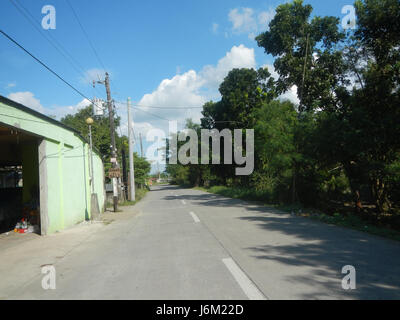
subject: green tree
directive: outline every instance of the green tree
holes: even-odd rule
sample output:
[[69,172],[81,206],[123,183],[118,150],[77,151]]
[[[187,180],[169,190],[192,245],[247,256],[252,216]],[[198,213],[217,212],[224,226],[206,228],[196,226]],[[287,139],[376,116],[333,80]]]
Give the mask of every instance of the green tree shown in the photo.
[[218,88],[222,98],[218,103],[209,102],[204,105],[202,113],[203,117],[201,121],[203,128],[215,128],[220,129],[227,128],[231,129],[238,128],[253,128],[256,121],[254,115],[254,111],[260,108],[264,102],[272,100],[275,95],[273,90],[274,86],[274,82],[267,68],[261,68],[258,70],[242,68],[243,69],[232,69]]
[[135,184],[138,184],[143,186],[147,184],[147,180],[149,176],[151,169],[151,164],[146,159],[141,157],[135,152],[134,153],[134,166],[135,180]]
[[[92,125],[92,138],[94,147],[99,151],[104,161],[109,161],[111,154],[111,147],[110,149],[111,142],[109,121],[108,117],[98,117],[94,118],[92,107],[91,105],[81,109],[75,114],[67,115],[61,119],[62,123],[80,132],[83,137],[88,138],[89,132],[88,126],[86,123],[86,119],[90,117],[96,119]],[[115,127],[117,128],[120,124],[120,119],[118,116],[115,120]],[[118,148],[119,152],[122,149]],[[117,133],[114,134],[118,137]]]
[[399,91],[400,85],[400,2],[395,0],[366,0],[364,1],[356,1],[357,27],[353,39],[353,46],[362,48],[366,55],[361,55],[355,64],[364,66],[360,73],[361,87],[354,88],[352,93],[351,106],[345,115],[351,126],[348,136],[350,141],[357,140],[356,152],[352,161],[354,169],[363,172],[363,183],[366,179],[378,213],[388,210],[392,205],[389,192],[392,188],[391,184],[393,181],[391,176],[393,165],[399,158],[400,143],[398,136],[400,129],[400,121],[398,121],[400,114],[400,95]]
[[293,104],[289,101],[281,102],[276,100],[265,104],[256,114],[257,118],[257,123],[255,127],[255,145],[257,164],[257,170],[252,179],[253,184],[255,189],[261,191],[268,191],[270,196],[269,201],[285,202],[290,201],[290,190],[294,172],[293,171],[295,160],[299,161],[299,155],[297,152],[295,142],[295,131],[297,123],[297,113]]
[[[203,107],[201,123],[201,128],[222,130],[225,129],[253,129],[257,121],[256,112],[267,102],[272,100],[275,96],[274,85],[274,81],[267,68],[261,68],[257,70],[243,68],[241,69],[234,69],[230,71],[220,86],[219,89],[221,96],[221,100],[217,102],[208,102]],[[237,183],[245,185],[249,183],[249,177],[235,177],[235,167],[231,165],[219,164],[221,165],[210,165],[209,176],[214,176],[219,178],[221,183],[225,185],[229,183]],[[222,143],[220,153],[222,159],[225,157]]]
[[265,49],[265,52],[276,57],[274,64],[275,70],[280,75],[276,83],[276,89],[278,94],[284,93],[293,86],[297,86],[301,110],[314,110],[318,108],[329,109],[335,109],[338,103],[336,91],[344,85],[345,80],[343,76],[345,68],[343,62],[341,50],[335,50],[341,43],[346,35],[338,30],[339,19],[335,17],[322,17],[316,16],[311,19],[312,5],[304,5],[302,0],[295,1],[277,6],[276,15],[269,25],[269,30],[256,37],[259,46]]

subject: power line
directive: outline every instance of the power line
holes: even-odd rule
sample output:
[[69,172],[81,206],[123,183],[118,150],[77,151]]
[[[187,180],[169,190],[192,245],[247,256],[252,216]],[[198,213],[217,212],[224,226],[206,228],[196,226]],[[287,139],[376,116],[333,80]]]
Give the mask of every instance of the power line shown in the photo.
[[42,36],[48,42],[52,45],[54,49],[60,53],[64,58],[75,70],[79,74],[84,78],[86,77],[84,69],[80,63],[66,50],[64,46],[57,41],[49,32],[48,36],[52,39],[50,40],[37,24],[40,26],[40,22],[36,20],[34,16],[30,13],[28,9],[21,4],[18,0],[12,1],[14,0],[9,0],[12,4],[24,17]]
[[93,44],[83,26],[76,12],[72,6],[69,0],[66,0],[66,1],[74,15],[79,25],[89,44],[101,66],[102,66],[104,70],[108,70],[107,69],[102,61],[99,56]]
[[132,107],[133,109],[149,114],[153,116],[162,120],[168,121],[172,121],[171,120],[160,116],[144,110],[138,108]]
[[[39,21],[35,20],[35,17],[30,13],[28,9],[21,4],[18,0],[12,1],[14,0],[9,0],[12,4],[24,17],[41,35],[54,49],[56,49],[58,53],[63,56],[66,61],[74,68],[77,73],[81,75],[84,80],[86,75],[83,67],[68,51],[56,38],[51,35],[51,33],[47,33],[47,35],[41,30]],[[97,93],[101,93],[97,89],[96,87]],[[39,26],[38,28],[37,23]]]
[[54,71],[39,59],[31,53],[15,40],[10,36],[2,30],[0,28],[0,33],[1,33],[8,39],[16,45],[35,60],[50,72],[58,78],[77,93],[84,98],[93,103],[95,103],[85,95],[71,84]]
[[[201,109],[204,107],[202,106],[149,106],[145,105],[133,104],[132,107],[140,108],[144,108],[163,109],[179,109],[183,110],[192,109]],[[126,102],[118,101],[114,101],[117,103],[126,105],[127,104]]]
[[137,105],[133,105],[133,106],[141,108],[145,108],[160,109],[172,109],[177,110],[182,109],[180,110],[197,109],[203,109],[203,107],[197,106],[181,106],[173,107],[165,106],[167,107],[159,106],[151,106]]
[[[94,45],[80,20],[77,14],[77,13],[71,4],[69,0],[65,0],[73,13],[73,14],[79,25],[81,30],[87,40],[87,41],[91,48],[96,58],[105,72],[107,69],[96,49]],[[120,91],[116,85],[115,86],[115,81],[109,80],[114,83],[114,87],[118,90],[116,91]]]
[[[178,109],[187,110],[187,108],[181,107],[162,107],[146,106],[136,105],[132,105],[131,108],[147,113],[155,117],[162,119],[163,120],[170,121],[172,121],[168,119],[144,110],[140,108],[151,108],[164,109],[162,108],[169,109]],[[238,121],[231,121],[227,120],[225,121],[213,121],[213,123],[242,123],[244,122]],[[190,108],[204,108],[202,107],[187,107]],[[115,101],[118,103],[125,104],[127,103]]]
[[[171,120],[160,116],[150,112],[146,111],[140,108],[151,108],[164,109],[162,108],[169,109],[179,109],[186,110],[186,108],[182,107],[161,107],[147,106],[135,105],[131,105],[130,107],[136,110],[149,114],[162,120],[171,121]],[[233,121],[227,120],[225,121],[213,121],[213,123],[242,123],[244,122],[238,121]],[[121,104],[127,104],[124,102],[114,101]],[[190,108],[204,108],[202,107],[187,107]]]
[[[18,2],[18,0],[12,1],[14,0],[9,0],[12,4],[25,18],[44,38],[62,55],[70,62],[61,50],[51,41],[49,39],[41,30],[42,29],[38,28],[35,22],[40,23],[34,20],[34,18],[26,8],[22,4]],[[81,73],[81,69],[83,69],[75,59],[70,55],[68,53],[56,39],[52,38],[53,41],[56,42],[59,47],[62,48],[69,57],[74,62],[70,64],[75,68],[77,72]],[[50,33],[48,33],[49,37],[52,37]],[[79,69],[77,67],[78,65]],[[23,10],[20,9],[22,8]]]

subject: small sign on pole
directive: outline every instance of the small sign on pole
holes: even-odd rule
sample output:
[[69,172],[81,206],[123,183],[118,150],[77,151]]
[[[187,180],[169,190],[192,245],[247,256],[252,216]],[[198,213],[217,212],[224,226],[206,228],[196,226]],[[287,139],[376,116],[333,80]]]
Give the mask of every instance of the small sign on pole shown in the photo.
[[109,178],[119,178],[121,176],[121,172],[119,168],[110,168],[108,174]]

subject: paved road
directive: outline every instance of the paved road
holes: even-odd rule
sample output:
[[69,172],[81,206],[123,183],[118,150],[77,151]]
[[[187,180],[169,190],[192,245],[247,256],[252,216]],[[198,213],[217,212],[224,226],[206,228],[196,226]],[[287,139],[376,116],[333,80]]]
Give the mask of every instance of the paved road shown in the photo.
[[[400,244],[358,232],[276,212],[272,209],[195,190],[168,186],[157,186],[135,208],[139,213],[131,219],[114,222],[94,234],[83,244],[76,247],[55,265],[57,273],[57,289],[45,291],[41,288],[41,276],[36,277],[7,298],[93,299],[400,299]],[[342,268],[346,265],[353,265],[356,269],[356,290],[346,291],[341,288]]]

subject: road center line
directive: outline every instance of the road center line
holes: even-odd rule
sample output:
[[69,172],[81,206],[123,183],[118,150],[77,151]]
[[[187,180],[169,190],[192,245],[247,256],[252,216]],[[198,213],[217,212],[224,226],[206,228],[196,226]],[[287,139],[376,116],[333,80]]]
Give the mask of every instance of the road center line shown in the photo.
[[200,220],[194,212],[190,212],[190,214],[192,217],[195,223],[199,223],[200,221]]
[[239,267],[234,261],[232,258],[225,258],[227,259],[222,259],[223,262],[228,269],[231,273],[239,285],[246,295],[250,300],[266,300],[266,298],[262,293],[256,286]]

